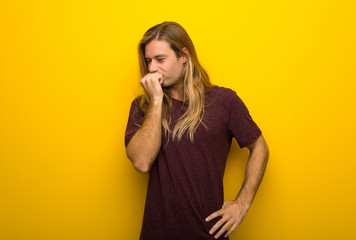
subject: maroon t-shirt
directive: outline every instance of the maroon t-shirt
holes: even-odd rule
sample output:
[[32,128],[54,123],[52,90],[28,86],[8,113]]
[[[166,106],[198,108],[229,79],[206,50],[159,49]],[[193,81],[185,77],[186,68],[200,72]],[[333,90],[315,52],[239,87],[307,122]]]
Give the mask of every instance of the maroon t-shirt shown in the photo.
[[[195,133],[193,144],[185,133],[180,141],[170,139],[167,144],[167,138],[162,133],[162,142],[160,151],[150,171],[146,203],[140,240],[195,240],[214,239],[214,235],[210,235],[209,231],[219,219],[215,219],[206,223],[205,218],[222,207],[224,201],[223,196],[223,178],[226,161],[233,136],[241,148],[246,146],[253,142],[261,135],[261,131],[252,119],[245,105],[235,92],[229,89],[220,87],[214,87],[206,94],[205,107],[205,113],[203,119],[205,126],[200,124]],[[139,108],[135,100],[131,107],[125,138],[126,146],[143,121],[144,114]],[[181,102],[172,98],[171,125],[171,130],[187,108]],[[218,239],[226,239],[222,236]]]

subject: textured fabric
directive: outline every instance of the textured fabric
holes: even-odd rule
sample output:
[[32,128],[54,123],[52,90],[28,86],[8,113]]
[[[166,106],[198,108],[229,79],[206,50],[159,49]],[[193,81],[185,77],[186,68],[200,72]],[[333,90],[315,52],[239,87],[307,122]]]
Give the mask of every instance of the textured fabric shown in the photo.
[[[256,140],[261,134],[260,130],[251,118],[247,109],[244,104],[234,91],[220,87],[214,87],[206,95],[206,105],[203,121],[205,125],[200,124],[194,136],[194,143],[191,143],[187,135],[184,135],[181,141],[170,139],[167,143],[167,139],[162,133],[162,142],[160,151],[151,169],[149,179],[145,210],[140,239],[145,240],[194,240],[215,239],[209,232],[210,228],[220,219],[215,219],[205,223],[205,218],[222,207],[224,201],[223,196],[223,178],[225,166],[233,136],[241,147],[245,147]],[[133,101],[131,108],[125,138],[126,146],[143,121],[144,115],[137,105],[137,101]],[[171,130],[186,109],[182,102],[172,99]],[[225,239],[222,235],[221,239]]]

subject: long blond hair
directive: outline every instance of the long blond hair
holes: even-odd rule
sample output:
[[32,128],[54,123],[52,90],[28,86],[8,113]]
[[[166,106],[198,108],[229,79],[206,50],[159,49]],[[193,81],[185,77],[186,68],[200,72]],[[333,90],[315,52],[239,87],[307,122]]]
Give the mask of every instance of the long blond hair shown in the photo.
[[[174,140],[176,136],[180,140],[186,131],[192,143],[194,139],[194,134],[199,124],[205,124],[201,121],[203,120],[205,100],[205,95],[212,86],[208,75],[200,64],[193,44],[185,29],[177,23],[173,22],[164,22],[150,28],[144,35],[138,46],[138,51],[141,77],[144,77],[149,72],[147,64],[145,60],[145,46],[154,39],[167,41],[177,57],[184,55],[188,58],[183,70],[183,79],[184,83],[183,90],[183,101],[187,108],[185,112],[178,121],[172,131],[169,127],[170,117],[170,112],[172,101],[166,90],[163,87],[164,95],[162,113],[162,126],[166,135],[171,135]],[[145,94],[139,97],[139,104],[142,111],[146,112],[148,107],[148,96]],[[188,51],[189,54],[183,51],[183,48]],[[167,115],[169,116],[169,120],[167,120]]]

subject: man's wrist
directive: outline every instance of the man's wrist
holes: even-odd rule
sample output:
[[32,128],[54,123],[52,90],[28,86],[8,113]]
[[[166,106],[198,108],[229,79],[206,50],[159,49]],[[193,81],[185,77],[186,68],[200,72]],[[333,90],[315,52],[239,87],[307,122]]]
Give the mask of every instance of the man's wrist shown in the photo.
[[247,209],[249,208],[252,203],[253,199],[253,197],[244,196],[244,195],[240,193],[235,200],[234,203],[242,206]]
[[155,107],[153,108],[157,107],[161,107],[162,105],[163,99],[157,98],[156,99],[152,99],[149,104],[149,107]]

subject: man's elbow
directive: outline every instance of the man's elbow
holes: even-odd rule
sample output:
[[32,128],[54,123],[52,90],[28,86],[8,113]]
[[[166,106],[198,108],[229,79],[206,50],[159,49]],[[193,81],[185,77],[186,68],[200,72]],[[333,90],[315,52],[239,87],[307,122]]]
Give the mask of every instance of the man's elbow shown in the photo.
[[267,144],[265,146],[265,150],[266,160],[270,159],[269,158],[269,148]]
[[151,165],[146,163],[138,162],[133,162],[133,165],[135,169],[139,172],[144,174],[149,173],[151,169]]
[[130,154],[127,154],[127,155],[129,159],[132,163],[134,167],[138,172],[143,173],[148,173],[150,171],[151,167],[151,165],[149,159],[146,158],[148,157],[134,156],[130,156]]

